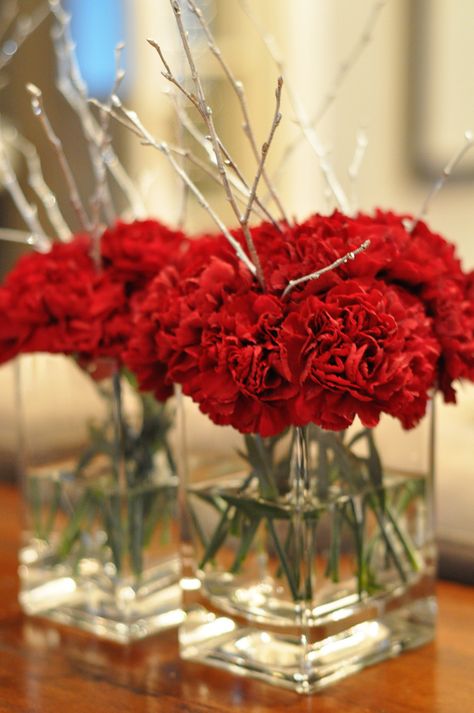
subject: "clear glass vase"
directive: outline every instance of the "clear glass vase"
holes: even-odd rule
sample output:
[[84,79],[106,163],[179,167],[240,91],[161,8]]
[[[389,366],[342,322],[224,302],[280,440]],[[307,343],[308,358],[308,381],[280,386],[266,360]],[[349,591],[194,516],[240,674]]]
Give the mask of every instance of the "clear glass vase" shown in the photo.
[[272,438],[247,435],[213,425],[188,404],[181,417],[186,446],[182,465],[183,539],[183,596],[187,618],[180,628],[180,655],[305,693],[310,693],[366,666],[427,642],[433,637],[436,608],[434,593],[435,560],[432,517],[432,437],[429,417],[419,428],[405,433],[392,418],[384,419],[374,431],[355,423],[347,432],[326,432],[313,425],[302,428],[292,428]]
[[23,611],[87,630],[98,636],[125,643],[177,624],[182,618],[178,548],[177,503],[177,479],[170,439],[173,406],[160,404],[150,397],[138,394],[128,379],[108,360],[80,366],[67,357],[39,354],[18,359],[19,447],[25,515],[25,528],[20,557],[20,601]]

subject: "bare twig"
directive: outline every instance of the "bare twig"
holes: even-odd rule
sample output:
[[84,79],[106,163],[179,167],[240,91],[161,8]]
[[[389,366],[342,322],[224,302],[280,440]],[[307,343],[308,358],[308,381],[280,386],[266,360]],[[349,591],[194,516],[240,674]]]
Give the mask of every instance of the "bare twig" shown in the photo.
[[3,137],[0,134],[0,170],[3,180],[3,184],[10,195],[17,209],[31,233],[31,239],[30,243],[36,247],[41,251],[47,252],[51,246],[51,242],[44,232],[38,217],[37,205],[29,203],[22,190],[6,153]]
[[284,78],[286,89],[295,117],[296,122],[316,156],[323,176],[334,197],[339,208],[346,213],[350,212],[349,202],[343,190],[327,157],[327,153],[320,140],[300,100],[288,79],[286,68],[278,50],[275,38],[263,28],[245,0],[240,0],[243,9],[256,28],[278,70],[279,74]]
[[308,281],[316,280],[326,273],[335,269],[341,265],[353,260],[358,254],[366,250],[370,245],[370,240],[365,240],[359,247],[354,250],[349,252],[329,265],[317,271],[293,280],[290,280],[282,294],[282,298],[287,297],[290,292],[298,285]]
[[[199,130],[195,123],[191,120],[186,112],[179,104],[174,93],[168,92],[167,94],[173,101],[176,113],[180,123],[188,132],[196,142],[203,149],[207,156],[211,165],[217,167],[217,163],[213,149],[208,137],[204,136]],[[224,158],[226,165],[233,171],[228,173],[228,178],[234,189],[244,195],[248,198],[250,194],[250,188],[244,177],[228,151],[221,143],[221,148],[224,154]],[[254,211],[261,220],[263,213],[264,218],[273,224],[275,228],[282,232],[282,228],[273,218],[257,195],[255,201]],[[219,177],[219,182],[222,183]]]
[[464,135],[465,140],[461,148],[453,155],[444,168],[441,175],[433,185],[425,199],[416,217],[412,220],[407,220],[405,226],[409,233],[413,233],[419,222],[425,217],[434,198],[444,185],[464,156],[474,144],[474,134],[470,131],[466,131]]
[[361,129],[357,133],[356,140],[356,144],[353,157],[348,169],[348,173],[352,186],[352,194],[351,199],[352,207],[352,211],[355,212],[358,206],[357,193],[356,188],[361,166],[365,155],[368,144],[368,140],[367,133]]
[[[75,54],[75,49],[70,30],[70,17],[63,9],[60,0],[49,0],[51,9],[57,22],[53,36],[58,68],[58,89],[78,116],[85,136],[96,181],[104,164],[129,202],[130,208],[134,217],[138,218],[146,216],[146,208],[139,192],[127,173],[110,144],[101,150],[102,138],[102,131],[91,111],[88,103],[86,87],[82,78]],[[110,195],[106,186],[107,194],[104,199],[108,223],[115,218],[115,212]]]
[[[197,157],[193,152],[188,149],[185,149],[181,147],[175,147],[169,144],[169,148],[171,152],[189,161],[190,163],[198,168],[205,174],[215,182],[221,185],[219,177],[206,162]],[[250,193],[248,190],[236,193],[236,198],[243,206],[247,207]],[[256,212],[260,219],[264,220],[265,216],[257,211]]]
[[[206,200],[202,194],[186,172],[175,158],[173,152],[165,142],[158,142],[148,130],[144,126],[136,113],[126,108],[118,97],[114,96],[113,100],[114,108],[110,113],[116,120],[119,116],[118,111],[122,111],[124,118],[121,119],[121,123],[131,131],[140,137],[145,144],[151,146],[165,155],[175,171],[188,186],[191,191],[195,196],[201,206],[206,210],[233,248],[237,256],[247,267],[252,274],[256,275],[256,267],[246,254],[238,242],[229,231],[222,220]],[[94,100],[95,104],[100,106],[100,103]]]
[[[334,102],[345,80],[355,66],[365,50],[372,41],[377,21],[381,12],[388,0],[376,0],[364,25],[362,32],[351,49],[348,54],[340,64],[337,70],[331,87],[322,100],[318,108],[309,121],[310,125],[314,128],[316,128]],[[288,144],[281,157],[278,167],[276,168],[275,175],[277,175],[285,168],[290,157],[298,146],[305,135],[299,134],[293,141]],[[253,15],[246,0],[239,0],[240,3],[248,17],[258,26],[258,24]]]
[[[101,134],[98,148],[100,159],[96,166],[96,185],[94,195],[91,202],[92,220],[93,259],[98,267],[101,261],[100,246],[100,237],[102,232],[101,219],[102,209],[104,211],[108,224],[112,223],[117,217],[110,195],[107,182],[107,170],[104,158],[107,150],[111,145],[111,139],[109,131],[110,119],[110,113],[101,109],[100,116],[100,124]],[[113,99],[126,73],[121,67],[121,55],[125,44],[119,43],[115,49],[115,73],[113,86],[106,105],[111,108]]]
[[[213,119],[211,107],[207,103],[200,76],[197,69],[186,31],[184,27],[181,15],[181,6],[179,0],[170,0],[170,4],[173,11],[184,51],[187,59],[195,92],[196,102],[193,102],[207,127],[217,163],[218,170],[226,197],[236,217],[242,228],[251,260],[256,269],[256,275],[260,285],[264,288],[264,277],[259,258],[248,225],[243,222],[243,218],[234,195],[227,173],[221,145]],[[180,82],[173,82],[180,88]],[[170,68],[165,65],[166,71]]]
[[73,174],[65,155],[61,141],[55,132],[44,109],[42,94],[41,90],[34,84],[28,83],[27,90],[31,96],[31,103],[33,112],[40,122],[48,140],[51,144],[56,153],[58,161],[60,167],[67,185],[70,201],[72,206],[75,211],[82,229],[88,233],[91,233],[91,224],[88,216],[82,204]]
[[261,151],[261,155],[257,170],[251,190],[247,207],[241,224],[247,226],[260,179],[264,171],[264,165],[276,130],[281,120],[280,106],[281,104],[281,95],[283,83],[283,79],[280,77],[277,83],[277,88],[275,93],[276,103],[273,119],[269,135],[267,140],[263,145]]
[[48,252],[51,245],[49,241],[45,241],[43,237],[39,239],[35,235],[28,231],[14,229],[0,228],[0,241],[10,242],[23,245],[27,245],[34,248],[39,252]]
[[9,144],[22,154],[26,162],[28,169],[28,182],[42,203],[49,221],[55,232],[55,234],[61,241],[66,242],[71,238],[72,233],[69,227],[65,221],[58,206],[57,197],[51,190],[45,181],[38,153],[34,145],[22,136],[15,129],[14,131],[5,134],[5,138]]
[[49,13],[47,5],[42,4],[29,15],[25,15],[21,14],[18,18],[13,29],[11,36],[5,41],[0,49],[0,72],[8,64],[21,46],[26,40],[41,24],[45,20]]
[[[236,79],[230,67],[223,56],[221,50],[216,44],[214,37],[206,20],[201,10],[197,6],[194,0],[188,0],[188,6],[197,18],[207,38],[209,49],[219,63],[233,90],[237,97],[243,118],[243,129],[251,147],[256,161],[260,162],[260,155],[251,122],[244,88],[242,83]],[[283,219],[288,224],[289,222],[280,198],[265,169],[262,169],[262,175],[269,192]]]

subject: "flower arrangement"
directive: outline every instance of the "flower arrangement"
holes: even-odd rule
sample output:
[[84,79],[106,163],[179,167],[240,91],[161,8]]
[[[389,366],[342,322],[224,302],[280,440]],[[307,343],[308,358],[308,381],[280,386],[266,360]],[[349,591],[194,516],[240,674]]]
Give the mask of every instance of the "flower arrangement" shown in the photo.
[[[43,615],[122,642],[147,635],[180,619],[179,566],[176,533],[176,464],[169,438],[174,408],[164,403],[173,392],[168,384],[158,399],[137,391],[134,377],[124,364],[124,354],[133,330],[135,315],[149,283],[163,267],[173,265],[189,242],[182,230],[169,228],[157,220],[145,218],[139,195],[111,146],[108,117],[104,112],[97,120],[92,112],[77,68],[69,26],[70,19],[59,3],[50,4],[56,20],[53,30],[60,78],[59,88],[80,119],[95,181],[87,210],[82,202],[73,169],[46,112],[40,89],[28,84],[33,110],[56,154],[79,227],[72,230],[62,216],[62,206],[46,184],[36,148],[15,131],[2,131],[0,138],[0,165],[12,198],[30,231],[23,239],[37,250],[20,258],[0,287],[0,364],[24,354],[66,355],[74,365],[68,370],[56,361],[44,363],[59,371],[45,373],[41,362],[33,359],[31,369],[20,362],[22,468],[27,518],[24,548],[20,552],[22,579],[20,601],[26,613]],[[39,419],[33,420],[30,387],[35,376],[49,380],[43,387],[55,409],[53,420],[76,423],[77,434],[69,428],[67,449],[50,431],[43,440],[33,434],[44,426]],[[27,198],[12,168],[5,146],[25,157],[30,181],[56,238],[51,239],[38,218],[38,205]],[[126,196],[128,208],[120,215],[110,176]],[[117,86],[121,82],[120,53],[117,49]],[[129,593],[125,600],[120,593],[126,588]],[[63,384],[64,373],[71,377]]]
[[[296,120],[314,152],[338,208],[328,216],[316,213],[303,221],[290,221],[265,164],[282,116],[280,110],[285,71],[280,61],[273,116],[266,140],[259,151],[251,125],[244,91],[216,45],[209,26],[195,1],[186,2],[239,102],[246,134],[257,165],[255,176],[248,182],[219,136],[186,30],[183,1],[169,0],[191,76],[191,88],[175,76],[159,44],[150,40],[162,63],[164,77],[191,103],[205,127],[205,134],[176,103],[177,116],[205,156],[156,140],[113,91],[108,103],[92,102],[100,112],[100,129],[89,133],[97,181],[92,220],[78,203],[70,170],[64,172],[83,231],[72,239],[22,259],[0,290],[0,362],[23,352],[46,351],[71,355],[100,382],[110,359],[144,391],[143,412],[149,415],[150,394],[164,402],[176,384],[216,426],[231,426],[241,437],[236,453],[214,471],[198,465],[196,482],[188,477],[197,461],[190,456],[182,469],[184,536],[193,553],[190,575],[182,580],[190,592],[189,616],[181,632],[182,655],[243,669],[307,693],[344,674],[346,658],[330,653],[341,645],[358,666],[427,640],[432,634],[432,530],[426,507],[431,473],[390,472],[378,447],[375,427],[388,416],[409,432],[421,423],[436,390],[448,401],[455,401],[454,381],[474,378],[474,273],[465,273],[452,245],[423,222],[430,200],[415,217],[377,209],[370,213],[352,210],[312,127],[294,101]],[[193,237],[152,220],[100,221],[107,212],[105,173],[109,117],[114,117],[165,157],[217,226],[217,232]],[[184,168],[186,159],[219,182],[239,227],[230,230]],[[128,498],[128,533],[136,575],[141,573],[143,513],[156,514],[147,490]],[[143,438],[132,438],[128,423],[119,424],[129,457],[137,466],[126,485],[142,486],[151,466],[150,456],[141,461]],[[120,504],[111,502],[106,534],[117,571],[121,567]],[[54,4],[63,33],[62,63],[76,99],[84,99],[71,67],[70,52],[60,7]],[[57,146],[37,88],[30,86],[33,107],[53,144]],[[268,667],[262,627],[286,662]],[[445,179],[474,141],[468,135],[465,146],[444,170]],[[157,436],[144,418],[142,431],[153,448]],[[262,182],[266,185],[276,217],[258,193]],[[93,448],[79,466],[82,470],[98,452]],[[67,533],[67,543],[74,543],[78,525]],[[99,428],[99,450],[108,441]],[[32,232],[39,231],[28,210]]]
[[[222,235],[195,240],[181,260],[180,266],[167,268],[149,286],[126,357],[141,385],[160,394],[165,383],[179,383],[216,424],[230,424],[242,432],[273,436],[289,426],[302,426],[313,423],[330,430],[346,429],[357,415],[366,427],[375,427],[382,412],[397,417],[406,429],[415,426],[424,415],[432,390],[441,389],[447,401],[454,399],[453,381],[459,378],[474,379],[474,311],[468,296],[469,278],[462,271],[453,246],[420,222],[411,234],[404,225],[409,218],[379,211],[372,216],[361,214],[352,218],[337,212],[328,217],[314,215],[302,224],[276,229],[269,223],[250,229],[265,277],[265,291],[255,280]],[[371,246],[354,260],[347,259],[336,269],[324,273],[324,267],[355,251],[365,239]],[[319,276],[287,290],[303,273]],[[234,234],[244,247],[243,235]]]

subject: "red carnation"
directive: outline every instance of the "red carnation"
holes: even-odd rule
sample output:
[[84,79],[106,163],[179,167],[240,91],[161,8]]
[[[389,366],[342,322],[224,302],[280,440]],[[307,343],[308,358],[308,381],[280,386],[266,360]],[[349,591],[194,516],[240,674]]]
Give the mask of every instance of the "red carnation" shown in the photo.
[[143,220],[130,223],[119,221],[103,233],[101,240],[101,252],[104,268],[108,271],[117,279],[126,283],[131,283],[135,288],[141,287],[162,269],[174,261],[186,245],[186,238],[181,231],[171,230],[157,220]]
[[382,411],[395,416],[408,428],[414,426],[425,413],[429,387],[433,384],[439,348],[433,334],[431,322],[424,313],[423,306],[418,300],[402,290],[373,280],[351,280],[329,290],[323,298],[310,296],[288,315],[283,325],[281,338],[287,354],[289,366],[295,380],[300,386],[298,399],[295,406],[295,422],[301,424],[314,422],[325,428],[337,430],[347,428],[357,414],[366,427],[375,427]]
[[84,360],[92,360],[102,357],[120,359],[132,327],[131,304],[125,293],[123,284],[111,279],[111,275],[103,271],[97,270],[90,256],[90,240],[84,236],[78,236],[71,243],[55,243],[49,253],[32,253],[21,258],[0,289],[0,304],[4,317],[0,323],[0,361],[5,362],[20,353],[39,352],[77,354]]
[[[429,390],[434,382],[439,347],[433,336],[432,325],[419,299],[402,289],[371,278],[343,281],[340,277],[318,297],[296,290],[283,300],[280,294],[264,294],[222,236],[202,238],[191,245],[178,269],[166,269],[151,285],[141,310],[126,359],[144,388],[156,388],[158,394],[165,385],[176,381],[217,424],[231,424],[242,432],[257,432],[263,436],[274,435],[289,425],[302,425],[312,421],[327,428],[340,429],[350,424],[357,413],[367,425],[375,425],[382,410],[397,416],[407,428],[413,426],[424,414]],[[280,256],[286,255],[290,266],[291,242],[288,234],[281,234],[274,244],[261,252],[263,267],[270,284],[272,276],[266,257],[280,251]],[[266,225],[255,238],[257,249],[265,244]]]
[[461,280],[448,277],[442,277],[428,285],[424,288],[422,296],[427,305],[427,310],[433,317],[435,333],[441,347],[441,357],[439,365],[439,386],[447,402],[455,402],[455,392],[452,385],[453,381],[460,378],[474,380],[474,293],[471,274]]
[[90,240],[88,236],[77,236],[69,243],[56,243],[47,254],[34,253],[22,258],[7,278],[0,290],[0,308],[4,316],[0,326],[0,361],[7,361],[22,352],[38,352],[75,354],[83,365],[101,358],[113,358],[119,365],[133,327],[134,313],[147,281],[166,264],[173,264],[185,242],[183,234],[169,230],[154,220],[128,224],[120,222],[112,229],[106,231],[101,241],[103,264],[97,268],[90,256]]

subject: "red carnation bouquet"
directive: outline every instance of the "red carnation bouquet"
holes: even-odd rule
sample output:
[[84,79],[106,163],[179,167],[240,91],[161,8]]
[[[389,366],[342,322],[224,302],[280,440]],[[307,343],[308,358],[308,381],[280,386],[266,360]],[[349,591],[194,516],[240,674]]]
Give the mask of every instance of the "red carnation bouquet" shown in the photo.
[[[277,680],[297,689],[312,671],[318,682],[320,653],[329,649],[342,631],[350,642],[353,633],[343,621],[364,621],[363,604],[375,596],[374,611],[394,611],[393,621],[405,626],[399,603],[417,601],[422,583],[429,592],[433,578],[432,535],[426,500],[431,474],[411,463],[406,431],[415,429],[423,420],[436,390],[449,402],[455,399],[454,384],[459,379],[474,380],[473,275],[464,273],[453,245],[423,222],[434,190],[416,216],[381,210],[360,213],[347,198],[317,134],[290,90],[288,94],[296,122],[314,154],[336,208],[330,215],[313,214],[304,221],[290,220],[268,171],[267,158],[282,117],[280,111],[283,77],[277,80],[274,112],[266,139],[259,150],[251,124],[244,91],[216,45],[205,16],[193,0],[170,2],[189,69],[189,82],[176,75],[158,43],[151,41],[162,63],[164,77],[193,107],[200,125],[178,111],[179,118],[197,144],[196,155],[154,140],[135,113],[116,100],[110,113],[164,155],[217,226],[216,232],[194,238],[175,264],[164,268],[146,287],[123,358],[143,389],[160,397],[172,385],[196,403],[207,421],[234,431],[214,429],[215,449],[229,437],[236,450],[218,459],[211,444],[194,443],[182,456],[186,546],[195,582],[186,597],[190,613],[181,633],[182,655],[276,679],[263,659],[263,628],[277,651],[283,638],[282,661],[294,647],[294,679],[282,664]],[[247,180],[231,151],[221,140],[185,24],[189,15],[199,25],[240,106],[245,134],[257,165],[253,179]],[[176,156],[201,166],[207,156],[206,172],[220,185],[238,228],[230,229]],[[406,461],[389,468],[377,434],[389,423]],[[397,628],[381,615],[385,651],[400,647]],[[467,135],[466,145],[445,169],[442,183],[474,141]],[[381,655],[361,633],[371,657]],[[195,440],[192,427],[180,443]]]
[[0,303],[4,317],[0,323],[0,364],[22,353],[47,352],[74,356],[81,365],[91,365],[105,359],[121,368],[123,364],[123,356],[132,332],[136,309],[152,276],[156,276],[163,267],[172,265],[179,257],[187,240],[181,231],[173,231],[154,220],[128,222],[120,221],[104,231],[100,239],[100,260],[98,265],[93,258],[91,237],[79,234],[67,242],[53,243],[48,252],[36,252],[21,258],[0,287]]
[[[141,307],[126,359],[141,385],[159,395],[167,384],[178,383],[217,424],[230,424],[241,432],[273,436],[290,426],[302,426],[313,423],[330,430],[346,429],[357,415],[366,427],[375,427],[382,412],[397,417],[406,429],[414,427],[423,416],[434,389],[441,388],[447,400],[453,399],[453,381],[460,378],[474,379],[474,321],[469,276],[465,275],[451,245],[420,221],[411,234],[405,226],[408,217],[377,211],[373,216],[362,214],[352,218],[337,212],[328,217],[315,215],[303,223],[278,230],[268,223],[252,228],[251,234],[261,262],[266,289],[262,289],[223,235],[196,239],[177,265],[167,268],[151,283]],[[335,268],[287,289],[303,275],[316,274],[355,250],[365,241],[370,241],[369,248]],[[236,232],[235,237],[244,247],[244,236]]]

